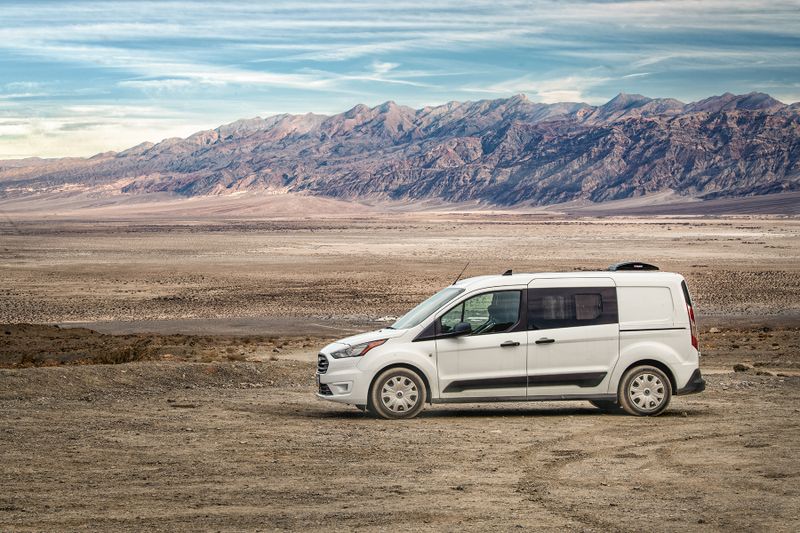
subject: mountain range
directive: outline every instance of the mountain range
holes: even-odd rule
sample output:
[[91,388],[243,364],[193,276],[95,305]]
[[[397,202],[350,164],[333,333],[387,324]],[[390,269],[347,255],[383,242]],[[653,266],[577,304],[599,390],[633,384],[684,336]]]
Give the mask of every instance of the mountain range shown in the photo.
[[726,94],[687,104],[674,99],[620,94],[600,107],[579,103],[536,104],[523,95],[503,99],[457,102],[414,110],[390,101],[372,108],[361,104],[337,115],[280,115],[242,120],[181,138],[141,144],[124,151],[103,153],[90,158],[34,159],[0,161],[0,199],[7,201],[45,194],[134,197],[157,192],[179,197],[222,195],[245,191],[304,194],[348,200],[474,202],[503,206],[544,205],[573,201],[596,202],[633,198],[669,191],[678,196],[699,199],[748,196],[800,190],[800,103],[786,105],[764,93]]

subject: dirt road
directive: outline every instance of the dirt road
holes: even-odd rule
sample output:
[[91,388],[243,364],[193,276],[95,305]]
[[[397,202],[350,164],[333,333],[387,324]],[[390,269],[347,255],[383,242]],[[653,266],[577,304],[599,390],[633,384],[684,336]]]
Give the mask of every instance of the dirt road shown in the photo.
[[676,399],[667,414],[650,420],[602,413],[585,403],[504,404],[429,408],[415,421],[392,422],[368,418],[354,409],[318,401],[313,397],[312,362],[268,361],[261,363],[188,363],[160,362],[0,370],[0,450],[4,462],[0,478],[0,530],[104,529],[125,530],[479,530],[527,528],[605,530],[749,530],[796,531],[800,526],[800,463],[796,457],[800,438],[800,377],[758,376],[751,373],[710,374],[707,393]]

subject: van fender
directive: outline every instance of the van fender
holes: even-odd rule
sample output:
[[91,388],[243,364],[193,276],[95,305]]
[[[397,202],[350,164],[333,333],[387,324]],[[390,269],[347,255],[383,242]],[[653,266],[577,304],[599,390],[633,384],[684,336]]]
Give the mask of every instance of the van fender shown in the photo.
[[679,353],[669,346],[662,343],[650,341],[639,341],[626,346],[621,352],[611,372],[611,376],[608,383],[608,393],[616,394],[623,375],[631,366],[640,361],[654,361],[662,364],[668,369],[668,373],[674,389],[676,385],[676,369],[680,366],[682,361]]
[[370,386],[377,375],[385,369],[390,367],[403,366],[418,370],[422,374],[428,385],[428,401],[439,397],[438,376],[435,364],[435,358],[426,353],[406,349],[404,350],[388,350],[384,353],[376,354],[370,353],[359,362],[358,366],[368,380]]

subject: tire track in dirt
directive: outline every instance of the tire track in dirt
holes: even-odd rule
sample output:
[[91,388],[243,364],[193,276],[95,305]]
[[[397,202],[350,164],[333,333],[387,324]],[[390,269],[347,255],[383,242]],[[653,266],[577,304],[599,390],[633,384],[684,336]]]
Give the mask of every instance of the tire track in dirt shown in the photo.
[[[681,413],[669,412],[659,419],[622,419],[616,426],[617,435],[609,435],[608,421],[614,416],[605,416],[587,428],[553,440],[546,447],[530,446],[518,455],[523,467],[517,490],[558,515],[578,520],[586,527],[606,531],[623,531],[641,529],[642,525],[629,517],[645,515],[656,521],[658,529],[679,530],[713,522],[719,527],[757,527],[769,524],[780,530],[786,529],[784,506],[774,513],[766,504],[777,492],[763,487],[758,478],[772,475],[773,470],[742,477],[742,471],[759,468],[742,457],[742,447],[767,446],[762,442],[741,445],[755,433],[739,427],[732,430],[719,426],[730,423],[731,408],[705,407],[702,412],[690,408],[685,418]],[[757,404],[749,409],[739,409],[739,420],[743,411],[751,411],[744,417],[747,421],[771,402],[767,394],[757,398],[751,395],[747,400]],[[749,501],[764,500],[764,505],[737,506],[739,492],[749,495]],[[695,457],[708,457],[710,453],[726,466],[696,464]],[[765,466],[770,462],[768,454],[758,454],[759,458]],[[786,440],[796,443],[797,433]],[[554,447],[568,441],[569,447]],[[654,509],[654,497],[660,504]],[[796,490],[791,495],[798,502]],[[690,404],[704,401],[691,399]]]

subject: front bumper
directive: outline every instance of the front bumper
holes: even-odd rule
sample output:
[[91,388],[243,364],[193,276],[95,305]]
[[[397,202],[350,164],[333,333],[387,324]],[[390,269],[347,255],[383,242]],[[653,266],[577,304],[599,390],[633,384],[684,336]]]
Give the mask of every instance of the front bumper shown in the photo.
[[326,399],[333,399],[332,396],[347,396],[352,392],[353,382],[351,381],[340,381],[328,383],[322,382],[322,375],[317,374],[317,387],[318,389],[317,396]]
[[697,368],[690,377],[686,385],[676,391],[676,395],[683,395],[699,393],[705,390],[706,386],[706,382],[702,377],[700,369]]
[[366,404],[367,400],[368,378],[356,366],[358,362],[356,358],[336,359],[331,358],[324,354],[320,354],[320,357],[326,357],[327,363],[324,367],[324,372],[319,371],[322,367],[318,366],[318,370],[316,374],[317,392],[316,396],[320,399],[358,405]]

